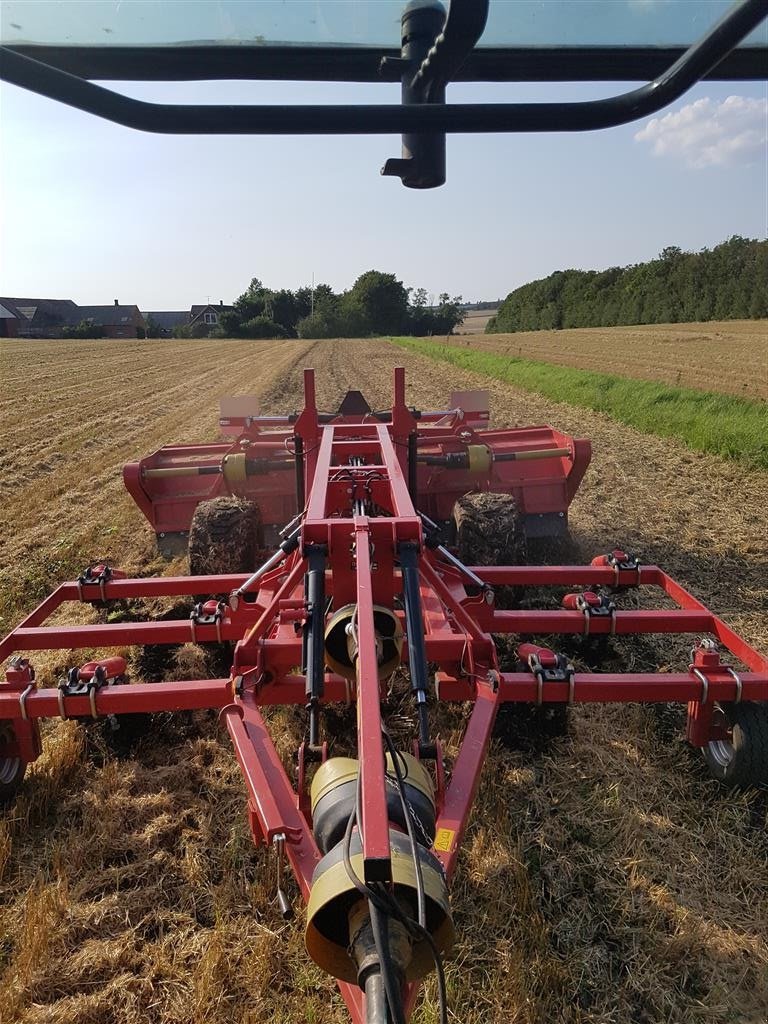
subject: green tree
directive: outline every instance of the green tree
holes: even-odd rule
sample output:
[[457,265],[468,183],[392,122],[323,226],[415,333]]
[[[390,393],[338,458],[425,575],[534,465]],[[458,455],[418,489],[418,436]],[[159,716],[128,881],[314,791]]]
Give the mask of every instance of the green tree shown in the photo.
[[710,250],[705,248],[698,253],[687,253],[674,245],[663,248],[657,260],[601,272],[575,270],[559,271],[544,279],[528,283],[510,293],[486,328],[486,333],[496,333],[569,327],[603,326],[768,316],[768,242],[734,236]]
[[352,321],[359,316],[361,333],[382,334],[399,334],[403,329],[407,320],[408,292],[401,282],[392,274],[371,270],[359,276],[346,297],[345,308]]
[[216,336],[227,338],[236,338],[242,336],[242,327],[243,321],[241,313],[236,309],[221,311],[218,316],[218,326],[216,332]]
[[88,339],[96,339],[104,337],[104,330],[102,326],[95,324],[90,320],[82,320],[74,327],[66,326],[62,328],[62,336],[65,338]]
[[245,338],[254,339],[269,339],[284,338],[288,337],[288,333],[283,326],[277,323],[265,316],[257,316],[243,324],[241,328],[241,336]]

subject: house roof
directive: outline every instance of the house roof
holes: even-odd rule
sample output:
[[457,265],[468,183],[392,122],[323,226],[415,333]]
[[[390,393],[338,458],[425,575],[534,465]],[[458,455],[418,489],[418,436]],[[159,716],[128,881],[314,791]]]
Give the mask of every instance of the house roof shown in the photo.
[[145,313],[145,319],[153,322],[160,330],[171,330],[175,327],[188,324],[190,319],[190,312],[186,310],[180,311],[153,311]]
[[27,320],[32,325],[37,326],[49,324],[68,324],[73,322],[72,318],[78,308],[72,300],[33,298],[9,298],[1,297],[0,302],[17,315],[19,319]]
[[138,322],[144,322],[144,317],[137,305],[113,305],[80,306],[76,307],[75,317],[77,323],[84,320],[91,320],[96,324],[103,326],[123,326],[134,325]]
[[192,304],[190,312],[190,318],[192,321],[206,311],[210,310],[217,313],[233,310],[233,305],[226,305],[214,303],[209,303],[207,304]]

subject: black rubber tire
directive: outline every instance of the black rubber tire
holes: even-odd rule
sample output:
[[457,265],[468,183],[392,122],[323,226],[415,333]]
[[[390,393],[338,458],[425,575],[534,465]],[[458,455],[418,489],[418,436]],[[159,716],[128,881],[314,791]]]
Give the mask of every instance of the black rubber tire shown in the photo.
[[726,741],[713,741],[702,749],[711,776],[728,787],[739,788],[768,787],[768,703],[745,702],[722,705],[722,709],[730,725],[730,738]]
[[[0,806],[4,806],[13,801],[22,783],[28,764],[19,757],[0,757]],[[0,742],[12,737],[13,726],[9,721],[5,720],[0,723]],[[7,736],[10,731],[11,736]]]
[[257,555],[263,544],[260,512],[257,503],[233,496],[224,496],[200,503],[195,510],[190,528],[188,546],[190,574],[195,575],[245,573],[256,568]]

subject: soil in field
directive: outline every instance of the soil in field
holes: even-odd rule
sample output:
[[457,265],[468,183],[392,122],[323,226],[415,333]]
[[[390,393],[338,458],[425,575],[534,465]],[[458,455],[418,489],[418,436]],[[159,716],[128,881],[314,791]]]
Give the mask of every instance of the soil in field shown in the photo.
[[504,354],[622,376],[661,381],[674,385],[730,394],[749,399],[768,399],[768,321],[728,321],[699,323],[601,328],[590,328],[489,335],[479,334],[469,339],[455,338],[453,343]]
[[485,309],[483,310],[469,310],[463,322],[459,327],[457,333],[463,335],[483,335],[489,320],[497,313],[497,309]]
[[[459,939],[447,969],[453,1019],[468,1024],[718,1024],[763,1022],[768,1001],[768,854],[765,794],[724,794],[679,739],[680,715],[667,709],[584,707],[573,712],[571,735],[541,749],[491,750],[451,895]],[[14,613],[30,607],[37,575],[19,592],[15,567],[30,562],[47,585],[72,575],[71,563],[88,551],[131,570],[178,570],[155,558],[147,525],[122,492],[120,464],[164,442],[214,438],[219,393],[255,393],[269,412],[297,407],[303,365],[317,367],[319,405],[334,409],[347,387],[360,388],[376,409],[388,405],[392,365],[406,365],[409,403],[442,408],[450,391],[488,386],[495,424],[548,423],[593,440],[595,456],[572,512],[575,553],[584,560],[618,545],[665,567],[762,650],[768,650],[768,550],[765,510],[768,476],[617,425],[602,415],[555,404],[376,342],[262,343],[4,343],[2,384],[2,447],[21,484],[7,490],[1,526],[3,608]],[[303,913],[286,925],[276,911],[272,858],[249,843],[243,787],[228,742],[207,712],[159,720],[135,752],[118,760],[85,738],[76,722],[49,724],[45,752],[0,830],[0,1021],[28,1024],[247,1022],[342,1024],[347,1018],[332,983],[309,963],[302,944]],[[638,671],[686,666],[688,642],[616,643],[606,657]],[[269,717],[286,756],[301,736],[296,716],[275,710]],[[79,413],[100,374],[121,396],[111,407]],[[441,714],[441,730],[451,751],[460,736],[461,715]],[[419,1024],[436,1021],[434,983],[413,1018]],[[596,664],[600,652],[586,647],[575,652],[580,664]],[[35,396],[28,416],[13,378]]]

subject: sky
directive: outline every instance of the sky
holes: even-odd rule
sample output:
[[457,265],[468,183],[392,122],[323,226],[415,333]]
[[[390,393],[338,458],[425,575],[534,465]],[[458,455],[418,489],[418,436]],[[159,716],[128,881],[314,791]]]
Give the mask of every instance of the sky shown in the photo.
[[[392,272],[408,286],[463,296],[466,301],[497,299],[521,284],[567,267],[597,269],[649,260],[670,244],[690,251],[710,247],[734,234],[764,238],[768,233],[768,91],[765,83],[703,83],[653,118],[600,133],[448,137],[447,185],[433,191],[413,191],[378,173],[386,158],[399,155],[400,137],[163,137],[122,128],[8,85],[0,85],[0,295],[71,299],[81,304],[136,303],[144,310],[182,309],[199,302],[233,301],[255,276],[275,288],[324,282],[341,291],[369,268]],[[121,91],[139,98],[169,102],[398,102],[397,86],[223,82],[121,84]],[[449,101],[481,102],[594,98],[631,87],[627,83],[571,85],[457,85],[449,87]]]

